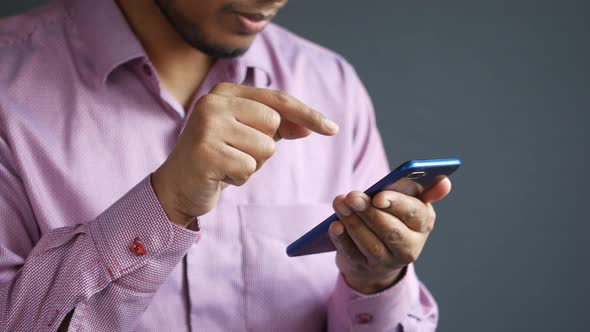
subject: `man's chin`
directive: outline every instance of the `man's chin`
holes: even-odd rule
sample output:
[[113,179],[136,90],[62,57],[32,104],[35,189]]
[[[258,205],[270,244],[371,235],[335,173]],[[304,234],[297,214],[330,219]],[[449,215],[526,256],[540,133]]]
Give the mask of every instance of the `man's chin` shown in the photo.
[[248,51],[249,47],[243,48],[236,48],[220,47],[208,46],[199,45],[199,47],[195,46],[195,48],[211,57],[216,58],[233,58],[238,57],[242,55]]
[[207,40],[192,40],[188,41],[194,48],[212,57],[217,58],[231,58],[238,57],[242,55],[247,52],[253,42],[254,38],[237,38],[240,39],[232,43],[231,41],[223,44],[217,44],[210,42]]

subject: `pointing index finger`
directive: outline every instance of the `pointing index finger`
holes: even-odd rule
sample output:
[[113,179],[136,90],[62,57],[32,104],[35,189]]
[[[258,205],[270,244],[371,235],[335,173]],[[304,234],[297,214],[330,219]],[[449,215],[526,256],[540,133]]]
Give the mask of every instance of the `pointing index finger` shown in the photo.
[[227,83],[223,83],[216,86],[211,93],[222,95],[239,97],[253,100],[269,106],[279,113],[284,119],[306,128],[317,133],[330,136],[335,135],[338,131],[338,125],[319,112],[313,109],[302,102],[283,91],[264,89]]

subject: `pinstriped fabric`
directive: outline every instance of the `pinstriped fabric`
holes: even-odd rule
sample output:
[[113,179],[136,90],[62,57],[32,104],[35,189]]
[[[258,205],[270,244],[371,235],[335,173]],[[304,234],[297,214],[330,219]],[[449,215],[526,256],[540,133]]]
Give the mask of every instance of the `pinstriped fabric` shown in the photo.
[[330,213],[330,202],[337,194],[365,187],[389,170],[370,99],[352,67],[339,56],[272,24],[256,38],[249,51],[240,58],[217,60],[195,97],[195,101],[221,81],[286,91],[340,123],[340,135],[330,138],[313,135],[303,140],[279,142],[276,154],[242,187],[229,187],[223,192],[216,208],[200,218],[199,230],[178,228],[168,220],[151,187],[150,174],[164,161],[173,148],[190,114],[160,87],[156,71],[113,0],[56,0],[25,15],[0,20],[0,331],[56,331],[67,314],[73,311],[69,327],[71,331],[236,331],[241,330],[322,331],[434,330],[437,317],[436,304],[411,267],[397,285],[377,295],[365,296],[352,291],[338,274],[333,253],[294,259],[285,256],[284,247]]

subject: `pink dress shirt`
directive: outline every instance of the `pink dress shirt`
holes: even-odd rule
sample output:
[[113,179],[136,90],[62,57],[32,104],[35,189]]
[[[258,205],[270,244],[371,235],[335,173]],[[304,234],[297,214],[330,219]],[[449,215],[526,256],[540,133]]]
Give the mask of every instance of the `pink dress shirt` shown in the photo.
[[412,265],[396,286],[369,297],[350,289],[339,274],[332,253],[293,258],[285,256],[286,246],[331,213],[331,200],[337,195],[354,189],[361,190],[385,174],[388,166],[369,96],[351,66],[342,57],[272,24],[260,34],[246,54],[239,58],[217,60],[195,97],[195,101],[221,81],[286,91],[338,122],[342,129],[336,137],[313,135],[305,139],[279,142],[275,156],[244,186],[226,188],[214,210],[200,218],[200,230],[179,228],[168,220],[152,189],[150,175],[169,155],[190,113],[161,88],[153,66],[113,0],[57,0],[21,16],[0,20],[0,331],[55,331],[67,314],[73,310],[70,331],[346,331],[434,331],[439,313],[432,297],[417,279]]

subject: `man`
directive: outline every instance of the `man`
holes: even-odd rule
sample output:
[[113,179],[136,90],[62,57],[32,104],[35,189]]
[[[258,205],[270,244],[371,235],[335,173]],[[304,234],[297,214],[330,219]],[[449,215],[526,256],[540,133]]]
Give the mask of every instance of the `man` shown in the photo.
[[[417,199],[391,191],[382,192],[371,200],[359,191],[388,172],[388,167],[369,98],[351,66],[337,55],[268,22],[287,0],[154,0],[58,0],[27,14],[0,22],[0,330],[4,331],[80,331],[153,330],[188,331],[256,330],[301,331],[325,330],[390,331],[434,330],[437,319],[436,303],[416,277],[411,263],[417,259],[435,220],[431,203],[449,194],[450,182],[446,179]],[[338,253],[289,258],[283,253],[286,246],[334,209],[340,218],[329,230]]]

